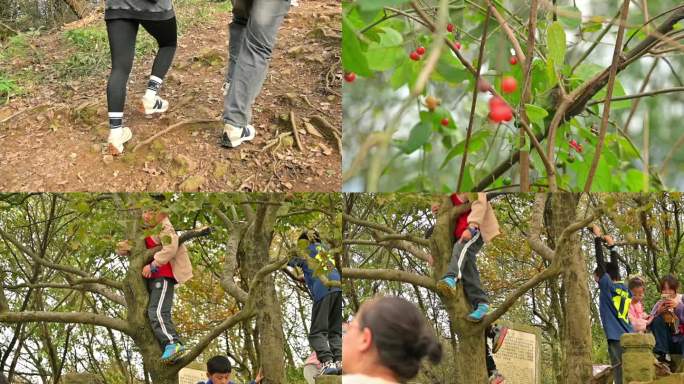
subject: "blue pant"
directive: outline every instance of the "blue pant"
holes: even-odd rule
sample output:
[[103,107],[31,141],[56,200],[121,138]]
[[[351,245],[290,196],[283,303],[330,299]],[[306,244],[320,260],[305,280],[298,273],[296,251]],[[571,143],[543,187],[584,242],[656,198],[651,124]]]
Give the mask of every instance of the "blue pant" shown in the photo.
[[224,121],[236,127],[243,127],[251,123],[251,111],[254,101],[260,92],[267,72],[269,63],[276,40],[277,33],[290,7],[290,0],[233,0],[233,19],[229,26],[229,62],[225,80],[231,84],[224,99]]
[[665,322],[661,314],[654,319],[650,325],[651,332],[653,333],[656,342],[653,352],[658,355],[673,354],[682,354],[684,349],[684,343],[674,341],[672,330]]

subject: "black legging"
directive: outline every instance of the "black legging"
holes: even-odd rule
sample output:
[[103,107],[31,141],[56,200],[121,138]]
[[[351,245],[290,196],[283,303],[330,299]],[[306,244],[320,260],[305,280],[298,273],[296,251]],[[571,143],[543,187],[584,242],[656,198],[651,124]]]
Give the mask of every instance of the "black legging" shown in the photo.
[[175,17],[171,19],[160,21],[152,21],[128,19],[122,19],[106,20],[107,29],[112,61],[112,67],[107,88],[108,112],[123,112],[126,94],[126,86],[133,64],[135,52],[135,44],[139,25],[142,25],[145,30],[156,39],[159,49],[155,58],[151,74],[161,79],[164,78],[172,63],[176,48],[177,40],[177,26]]

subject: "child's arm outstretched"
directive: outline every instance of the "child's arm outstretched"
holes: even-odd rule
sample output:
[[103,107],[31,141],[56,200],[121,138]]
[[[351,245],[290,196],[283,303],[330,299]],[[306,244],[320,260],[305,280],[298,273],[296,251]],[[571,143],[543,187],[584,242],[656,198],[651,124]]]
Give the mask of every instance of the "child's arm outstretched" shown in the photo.
[[601,236],[601,230],[597,225],[593,225],[592,230],[595,236],[594,238],[595,248],[595,254],[597,266],[597,270],[599,277],[604,275],[606,272],[605,261],[603,253],[603,239]]

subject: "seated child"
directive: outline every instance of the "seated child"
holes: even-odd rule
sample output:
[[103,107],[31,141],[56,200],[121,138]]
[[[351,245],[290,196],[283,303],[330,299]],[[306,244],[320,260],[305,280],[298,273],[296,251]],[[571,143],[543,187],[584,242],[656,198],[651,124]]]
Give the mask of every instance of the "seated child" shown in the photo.
[[629,314],[628,312],[629,319],[635,333],[645,333],[648,325],[651,323],[652,317],[646,314],[643,307],[643,300],[645,288],[643,279],[639,277],[634,277],[628,281],[628,287],[632,295],[632,300],[629,309]]
[[682,354],[684,351],[684,336],[682,330],[682,321],[684,321],[684,306],[680,295],[676,293],[679,287],[679,282],[675,276],[671,275],[667,275],[661,279],[660,285],[661,299],[654,306],[651,312],[653,319],[649,327],[655,337],[656,343],[654,349],[658,361],[672,365],[671,354]]
[[[207,370],[206,374],[208,379],[206,382],[199,382],[196,384],[236,384],[231,379],[232,366],[229,359],[225,356],[218,355],[211,358],[207,361]],[[250,381],[250,384],[259,384],[262,380],[261,370],[259,371],[256,380]]]

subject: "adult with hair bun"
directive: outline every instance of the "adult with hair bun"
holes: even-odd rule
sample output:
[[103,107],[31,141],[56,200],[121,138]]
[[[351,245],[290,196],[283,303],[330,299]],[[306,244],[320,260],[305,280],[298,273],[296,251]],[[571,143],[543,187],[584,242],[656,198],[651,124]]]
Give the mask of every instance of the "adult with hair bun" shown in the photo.
[[415,305],[400,297],[387,296],[375,298],[364,303],[355,316],[343,338],[343,365],[345,374],[342,378],[343,384],[378,384],[403,383],[417,376],[420,369],[422,360],[426,358],[433,363],[439,363],[442,357],[442,347],[423,315]]

